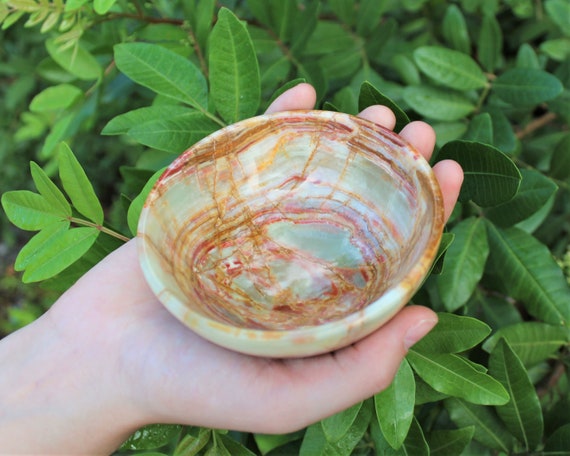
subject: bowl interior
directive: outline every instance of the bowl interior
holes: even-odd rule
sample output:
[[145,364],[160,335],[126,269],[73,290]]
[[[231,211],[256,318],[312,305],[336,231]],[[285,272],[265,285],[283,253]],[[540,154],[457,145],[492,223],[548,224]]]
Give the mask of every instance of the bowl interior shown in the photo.
[[223,129],[197,144],[174,162],[158,181],[145,203],[139,227],[145,259],[143,268],[157,294],[164,293],[183,310],[233,327],[279,331],[314,326],[339,320],[372,304],[387,290],[410,278],[410,271],[425,258],[427,249],[433,257],[442,229],[441,199],[428,165],[419,154],[394,134],[366,121],[343,114],[311,111],[282,113],[250,119]]

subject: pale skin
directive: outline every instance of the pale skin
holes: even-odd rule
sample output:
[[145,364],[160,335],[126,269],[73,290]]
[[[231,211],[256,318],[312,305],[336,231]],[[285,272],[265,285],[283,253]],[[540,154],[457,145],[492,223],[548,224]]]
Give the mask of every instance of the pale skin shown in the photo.
[[[109,454],[140,426],[152,423],[174,423],[266,433],[284,433],[302,428],[375,394],[388,386],[408,349],[435,325],[437,317],[429,308],[408,305],[383,327],[359,342],[333,353],[302,359],[274,360],[247,356],[221,348],[204,340],[178,322],[156,299],[146,284],[138,265],[135,241],[130,241],[103,260],[72,287],[38,320],[0,341],[0,451],[9,454]],[[446,220],[455,205],[463,176],[456,162],[442,161],[434,167],[444,198]],[[268,108],[268,112],[296,109],[312,109],[315,103],[315,90],[307,84],[301,84],[284,93]],[[400,134],[429,159],[435,144],[434,129],[422,122],[411,122]],[[396,119],[387,107],[372,106],[359,115],[391,129]]]

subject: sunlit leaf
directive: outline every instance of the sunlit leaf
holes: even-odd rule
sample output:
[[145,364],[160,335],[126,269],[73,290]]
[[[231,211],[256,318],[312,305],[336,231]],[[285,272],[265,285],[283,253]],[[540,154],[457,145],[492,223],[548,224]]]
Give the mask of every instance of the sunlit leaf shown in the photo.
[[426,355],[412,348],[407,355],[409,361],[416,372],[427,383],[437,391],[456,397],[461,398],[473,403],[485,405],[498,405],[506,403],[509,397],[503,386],[497,380],[466,363],[456,354],[431,354]]
[[104,215],[102,207],[85,172],[73,154],[70,148],[64,143],[62,143],[59,150],[59,173],[62,184],[74,207],[84,216],[93,222],[99,225],[103,224]]
[[199,69],[191,62],[178,54],[159,45],[146,43],[125,43],[114,46],[115,62],[120,71],[135,82],[157,93],[192,106],[201,110],[206,110],[208,102],[206,79]]
[[489,359],[489,370],[492,375],[501,382],[510,395],[510,402],[497,408],[497,413],[510,431],[522,442],[527,450],[536,449],[542,439],[543,427],[542,409],[535,389],[522,363],[505,339],[501,339],[494,348]]
[[472,348],[484,340],[488,336],[491,331],[488,325],[481,321],[471,317],[461,316],[448,313],[438,313],[438,322],[434,328],[422,339],[414,345],[414,350],[424,354],[435,353],[433,354],[460,353]]
[[63,221],[56,222],[43,228],[26,243],[19,252],[14,264],[14,269],[17,271],[24,271],[29,265],[34,263],[36,257],[46,248],[48,248],[52,238],[60,236],[69,229],[70,222],[66,220],[61,220]]
[[404,359],[401,364],[395,377],[389,387],[374,396],[374,401],[376,410],[376,414],[382,433],[392,448],[397,449],[401,447],[407,435],[414,415],[415,391],[415,382],[413,372],[407,361]]
[[417,48],[414,52],[414,59],[421,71],[439,84],[458,90],[468,90],[482,88],[487,84],[487,80],[479,66],[470,56],[462,52],[437,46],[425,46]]
[[475,105],[467,96],[462,93],[434,87],[421,85],[423,86],[409,86],[405,88],[403,93],[404,99],[416,112],[431,119],[448,121],[452,121],[464,118],[475,109]]
[[68,108],[84,93],[76,86],[69,84],[61,84],[46,88],[32,99],[30,106],[30,110],[33,112],[43,112],[56,111]]
[[528,312],[535,317],[547,323],[558,325],[570,325],[570,308],[567,304],[570,300],[570,288],[564,277],[560,268],[555,262],[546,246],[542,244],[531,235],[517,228],[501,229],[491,223],[487,223],[488,233],[491,250],[489,258],[494,267],[495,272],[511,296],[523,302]]
[[322,420],[321,423],[322,427],[328,441],[336,441],[343,437],[350,428],[354,422],[362,406],[362,402],[360,402],[351,407]]
[[10,191],[3,194],[1,200],[3,208],[9,220],[18,227],[24,230],[36,231],[57,222],[67,219],[67,211],[63,211],[59,205],[53,205],[45,198],[42,195],[25,190]]
[[465,176],[459,199],[465,201],[471,200],[482,206],[494,206],[510,200],[517,193],[521,179],[521,173],[510,158],[491,145],[467,141],[457,140],[444,145],[437,156],[437,160],[452,159],[456,161],[462,166]]
[[57,207],[59,212],[69,217],[72,213],[71,207],[64,195],[55,184],[48,176],[42,168],[34,162],[30,162],[30,166],[32,179],[38,191],[54,208]]
[[46,41],[46,48],[53,60],[63,68],[76,77],[83,80],[93,80],[102,77],[102,67],[93,55],[79,44],[70,48],[62,49],[53,38]]
[[137,229],[138,223],[143,206],[146,199],[148,195],[152,189],[157,180],[158,180],[165,170],[164,167],[153,174],[151,178],[149,179],[138,196],[134,198],[129,207],[127,215],[127,220],[129,229],[133,236],[137,236]]
[[258,63],[252,42],[246,27],[230,10],[223,8],[218,12],[218,20],[210,35],[209,48],[209,60],[211,95],[217,110],[220,115],[226,122],[231,123],[256,115],[260,102],[260,79]]

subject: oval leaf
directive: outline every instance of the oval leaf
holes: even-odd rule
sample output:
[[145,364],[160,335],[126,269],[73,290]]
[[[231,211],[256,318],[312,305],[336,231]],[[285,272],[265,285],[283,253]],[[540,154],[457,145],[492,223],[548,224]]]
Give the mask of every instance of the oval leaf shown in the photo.
[[67,71],[76,77],[83,80],[94,80],[100,78],[102,74],[102,68],[94,56],[81,46],[79,42],[73,47],[62,49],[55,39],[48,39],[46,42],[46,49],[54,61]]
[[474,347],[485,339],[492,330],[483,322],[474,318],[450,314],[451,313],[438,313],[438,323],[424,338],[414,345],[414,350],[426,354],[432,353],[436,354],[455,353],[459,353]]
[[96,224],[102,225],[104,218],[104,213],[101,205],[85,172],[73,154],[70,148],[64,143],[62,143],[59,150],[59,173],[62,184],[74,207],[83,215]]
[[489,251],[485,224],[481,218],[472,217],[462,221],[453,228],[452,232],[455,236],[455,240],[447,250],[444,262],[444,269],[436,280],[440,296],[447,310],[451,312],[462,306],[469,300],[482,276]]
[[531,106],[554,99],[557,96],[563,91],[563,86],[559,79],[543,70],[527,68],[514,68],[505,72],[492,82],[492,86],[494,93],[504,101],[513,105],[522,107]]
[[322,420],[321,423],[324,432],[328,441],[337,441],[343,437],[348,431],[354,422],[362,406],[362,401],[349,408]]
[[444,145],[437,156],[437,160],[450,159],[457,161],[462,167],[464,172],[464,180],[459,199],[463,201],[471,200],[481,206],[494,206],[508,201],[514,197],[518,190],[521,179],[521,173],[511,159],[494,147],[486,144],[459,140],[455,140]]
[[374,400],[378,422],[385,438],[392,448],[397,449],[401,447],[408,434],[414,414],[415,396],[415,381],[413,372],[405,358],[399,368],[394,379],[389,387],[374,396]]
[[67,212],[61,210],[59,205],[53,205],[41,195],[26,190],[5,192],[2,196],[1,201],[4,210],[9,220],[18,227],[24,230],[36,231],[55,223],[67,219]]
[[550,179],[546,177],[541,173],[536,171],[524,169],[520,171],[522,178],[519,190],[513,199],[503,204],[489,208],[485,211],[485,215],[497,225],[501,227],[506,227],[514,225],[526,219],[541,209],[558,189],[557,185]]
[[548,359],[563,347],[570,343],[570,329],[565,327],[550,325],[545,323],[533,321],[534,322],[523,322],[507,326],[499,330],[483,344],[483,348],[488,352],[492,351],[499,340],[503,338],[508,341],[509,345],[526,367],[530,367]]
[[570,288],[561,270],[552,257],[548,249],[531,235],[517,228],[501,229],[488,222],[487,226],[490,245],[491,249],[489,259],[494,268],[495,272],[504,285],[508,293],[514,298],[523,302],[527,311],[535,317],[545,322],[557,325],[570,325]]
[[29,109],[33,112],[45,112],[56,111],[68,108],[78,99],[83,95],[83,92],[78,88],[70,84],[61,84],[56,86],[48,87],[34,97],[31,102]]
[[210,35],[209,48],[209,60],[211,95],[217,110],[221,117],[229,124],[256,115],[260,101],[260,79],[258,63],[253,44],[245,25],[227,8],[222,8],[218,15],[218,20]]
[[442,33],[448,43],[455,49],[466,54],[471,53],[471,42],[468,31],[466,22],[462,12],[457,5],[451,3],[448,7],[444,16],[442,26]]
[[407,356],[412,366],[418,375],[435,390],[452,396],[464,399],[475,404],[490,405],[498,405],[505,404],[509,399],[508,393],[498,381],[477,369],[470,364],[463,361],[460,356],[453,354],[433,354],[425,355],[411,348]]
[[414,59],[421,71],[439,84],[461,91],[482,88],[487,84],[486,78],[479,66],[470,56],[458,51],[453,50],[437,46],[423,46],[416,49],[413,54]]
[[505,340],[501,339],[492,352],[489,361],[489,372],[502,383],[509,394],[511,400],[506,404],[497,408],[497,412],[507,427],[524,445],[527,450],[534,450],[541,441],[544,427],[541,406],[535,389],[522,363]]
[[471,100],[461,93],[451,91],[441,88],[426,86],[409,86],[404,89],[403,94],[404,99],[410,106],[413,109],[420,114],[431,119],[447,121],[452,121],[462,119],[469,114],[475,109],[475,105]]
[[205,112],[208,104],[206,80],[201,72],[192,62],[176,53],[159,45],[144,43],[126,43],[114,46],[115,62],[120,71],[135,82],[157,93],[190,105]]

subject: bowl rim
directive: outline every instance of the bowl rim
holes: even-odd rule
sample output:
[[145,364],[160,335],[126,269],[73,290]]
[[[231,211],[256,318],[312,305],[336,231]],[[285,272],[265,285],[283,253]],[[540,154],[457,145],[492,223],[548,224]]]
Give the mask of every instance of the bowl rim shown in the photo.
[[[349,344],[368,335],[391,318],[409,301],[425,279],[436,256],[442,236],[444,224],[444,210],[442,193],[432,168],[424,157],[406,140],[393,131],[373,122],[350,114],[320,110],[294,110],[260,115],[240,121],[222,128],[205,137],[187,149],[166,168],[152,187],[143,205],[137,228],[137,248],[140,266],[147,283],[157,298],[178,320],[205,339],[232,350],[252,355],[276,357],[309,356],[330,351]],[[157,189],[165,184],[189,159],[196,149],[224,135],[229,131],[259,125],[271,120],[292,117],[318,118],[322,120],[346,120],[367,126],[394,140],[404,143],[406,149],[412,152],[414,168],[426,177],[423,181],[429,183],[429,193],[434,201],[434,215],[427,247],[417,262],[406,273],[402,280],[388,288],[376,299],[361,309],[336,320],[317,325],[283,330],[245,328],[218,321],[190,309],[165,287],[156,268],[149,259],[144,233],[150,205],[156,201]],[[350,332],[357,333],[358,337],[351,337]]]

